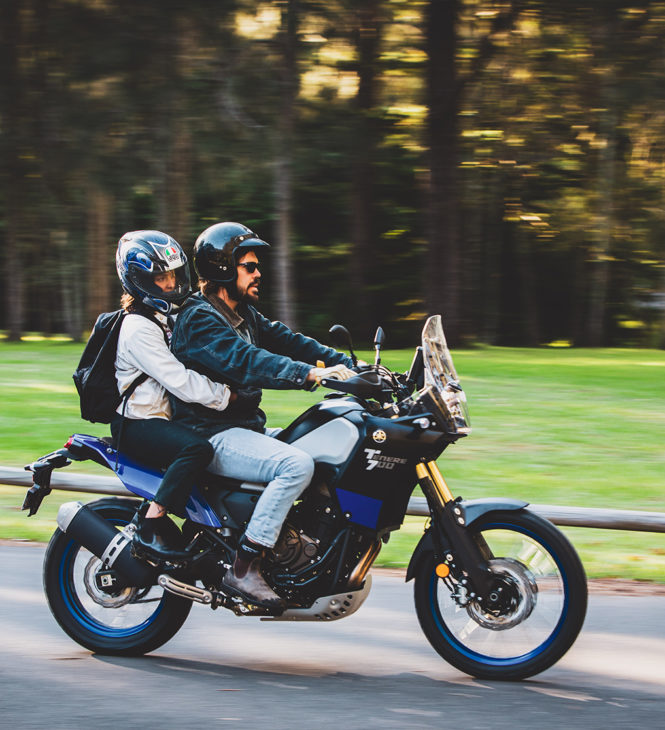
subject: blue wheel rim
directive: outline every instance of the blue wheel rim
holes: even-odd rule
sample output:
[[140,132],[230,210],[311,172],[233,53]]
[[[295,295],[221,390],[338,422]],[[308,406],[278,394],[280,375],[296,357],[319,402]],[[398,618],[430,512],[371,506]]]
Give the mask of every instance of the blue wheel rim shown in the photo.
[[437,591],[439,580],[435,572],[432,572],[429,588],[429,597],[432,615],[437,628],[446,641],[465,657],[469,659],[487,666],[502,667],[509,667],[523,664],[543,654],[554,642],[562,630],[568,614],[570,597],[567,578],[558,555],[551,549],[547,542],[528,529],[517,525],[497,522],[488,524],[483,526],[483,531],[493,529],[508,529],[513,532],[518,532],[531,538],[545,549],[556,565],[563,584],[563,604],[559,618],[554,628],[546,639],[530,651],[511,657],[494,657],[474,651],[459,641],[448,628],[440,612]]
[[[80,546],[76,541],[72,540],[66,544],[60,563],[58,575],[59,579],[60,592],[67,609],[72,616],[83,628],[97,636],[112,639],[119,639],[133,636],[140,633],[146,629],[157,619],[163,607],[164,598],[158,603],[154,612],[141,622],[133,626],[125,627],[114,627],[99,621],[86,610],[81,603],[74,585],[73,574],[75,559],[79,550]],[[109,611],[115,610],[109,607]]]

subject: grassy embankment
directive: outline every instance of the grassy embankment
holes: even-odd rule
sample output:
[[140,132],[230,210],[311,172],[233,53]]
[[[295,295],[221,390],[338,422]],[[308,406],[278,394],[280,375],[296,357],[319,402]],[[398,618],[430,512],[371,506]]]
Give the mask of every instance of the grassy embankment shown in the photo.
[[[533,503],[665,511],[665,353],[659,351],[484,348],[455,352],[455,363],[469,400],[474,432],[447,451],[438,462],[453,491],[467,498],[499,496],[520,497]],[[10,344],[0,342],[0,465],[19,467],[59,446],[75,431],[104,435],[108,428],[81,421],[71,376],[82,346],[63,342],[29,342]],[[663,534],[568,528],[566,532],[579,551],[590,576],[647,579],[665,582],[665,540]],[[85,496],[54,492],[45,502],[38,516],[29,519],[19,510],[24,490],[0,485],[0,538],[47,540],[54,527],[54,515],[60,502]],[[322,394],[268,391],[263,402],[271,425],[284,425]],[[385,546],[376,564],[404,566],[424,524],[423,518],[408,517],[404,528]],[[385,351],[382,362],[405,370],[411,358],[411,351]],[[75,464],[72,470],[101,474],[106,472],[94,464]]]

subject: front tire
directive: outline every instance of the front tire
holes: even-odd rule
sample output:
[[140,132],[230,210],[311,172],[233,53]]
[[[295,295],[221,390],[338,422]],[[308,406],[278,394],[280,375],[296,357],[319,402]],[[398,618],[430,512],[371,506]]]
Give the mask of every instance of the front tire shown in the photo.
[[414,593],[416,609],[420,624],[431,645],[447,662],[466,673],[479,678],[501,680],[518,680],[540,673],[558,661],[573,644],[584,622],[587,603],[587,587],[584,569],[573,547],[564,535],[551,523],[527,511],[499,511],[485,515],[468,528],[491,549],[490,568],[503,578],[509,600],[504,601],[502,611],[488,612],[473,598],[464,606],[464,599],[454,600],[451,589],[457,588],[453,582],[446,583],[435,574],[436,562],[433,552],[425,554],[416,568]]
[[[43,578],[45,591],[51,612],[64,631],[77,643],[96,653],[123,656],[138,656],[154,650],[165,643],[176,634],[186,619],[191,608],[191,601],[170,594],[155,586],[145,589],[128,587],[113,595],[101,591],[96,585],[94,575],[100,566],[100,560],[61,530],[56,529],[46,549]],[[122,499],[101,499],[86,506],[117,527],[122,528],[132,520],[138,507],[137,501]]]

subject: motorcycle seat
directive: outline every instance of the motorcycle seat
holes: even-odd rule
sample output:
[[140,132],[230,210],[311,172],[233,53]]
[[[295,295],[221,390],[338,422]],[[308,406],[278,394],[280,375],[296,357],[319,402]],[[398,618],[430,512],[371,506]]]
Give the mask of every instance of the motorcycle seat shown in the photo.
[[255,483],[234,479],[207,471],[203,475],[201,482],[201,486],[204,490],[209,489],[235,491],[247,491],[261,493],[266,487],[268,483]]

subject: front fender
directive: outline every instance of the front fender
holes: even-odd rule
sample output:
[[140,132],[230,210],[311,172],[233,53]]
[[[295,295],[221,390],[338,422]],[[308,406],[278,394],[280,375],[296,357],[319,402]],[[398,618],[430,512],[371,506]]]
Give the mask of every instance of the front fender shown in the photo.
[[[463,500],[458,504],[462,509],[467,528],[486,514],[497,511],[518,511],[528,507],[528,502],[508,498],[502,499],[483,498],[474,500]],[[430,527],[422,537],[411,556],[405,579],[408,583],[413,577],[419,563],[427,553],[434,551],[434,545]]]

